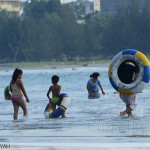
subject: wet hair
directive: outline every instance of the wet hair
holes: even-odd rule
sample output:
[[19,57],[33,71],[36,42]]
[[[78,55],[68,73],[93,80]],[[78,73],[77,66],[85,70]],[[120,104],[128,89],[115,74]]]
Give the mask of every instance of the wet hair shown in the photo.
[[14,71],[12,78],[12,82],[14,82],[15,83],[19,76],[20,75],[24,72],[20,69],[18,68],[17,67]]
[[60,78],[56,75],[52,76],[52,83],[54,84],[58,83],[59,79]]
[[90,78],[96,78],[101,75],[97,72],[94,72],[91,76],[90,74]]

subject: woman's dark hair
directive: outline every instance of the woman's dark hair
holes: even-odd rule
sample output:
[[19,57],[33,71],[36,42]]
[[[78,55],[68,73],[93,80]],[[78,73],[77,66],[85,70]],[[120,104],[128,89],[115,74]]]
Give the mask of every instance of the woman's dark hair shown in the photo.
[[58,83],[59,79],[60,78],[56,75],[55,74],[52,78],[52,83],[54,84]]
[[97,72],[94,72],[91,76],[90,74],[90,78],[96,78],[101,75]]
[[24,72],[20,69],[18,68],[17,67],[14,71],[12,78],[12,82],[14,82],[15,83],[19,76],[20,75]]

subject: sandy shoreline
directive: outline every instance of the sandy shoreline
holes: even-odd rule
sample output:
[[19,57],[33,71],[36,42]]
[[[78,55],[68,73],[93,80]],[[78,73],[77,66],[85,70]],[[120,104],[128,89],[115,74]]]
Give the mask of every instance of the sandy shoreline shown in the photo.
[[37,70],[41,69],[39,70],[46,69],[59,69],[72,68],[72,70],[76,70],[78,68],[94,67],[109,67],[109,63],[89,63],[91,64],[87,64],[79,65],[81,64],[67,65],[63,65],[65,64],[59,65],[47,65],[39,66],[41,65],[37,66],[39,65],[33,66],[35,65],[31,66],[21,66],[23,67],[19,66],[20,67],[13,65],[15,66],[10,67],[9,66],[7,67],[8,66],[1,67],[0,65],[0,69],[1,71],[3,70],[7,70],[5,71],[9,70],[13,70],[18,67],[19,68],[27,70],[31,70],[32,69]]

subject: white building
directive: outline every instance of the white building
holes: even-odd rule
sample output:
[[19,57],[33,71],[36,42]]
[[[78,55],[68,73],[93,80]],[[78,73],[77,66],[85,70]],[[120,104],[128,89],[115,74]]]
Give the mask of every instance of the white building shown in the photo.
[[87,14],[95,12],[100,12],[100,0],[93,0],[93,2],[89,1],[85,1],[85,14]]
[[60,3],[63,4],[63,0],[60,0]]
[[3,11],[3,10],[7,11],[10,15],[14,15],[18,17],[19,17],[20,11],[20,0],[0,0],[0,10]]
[[94,3],[93,5],[94,7],[94,12],[100,12],[100,0],[94,0],[93,4]]

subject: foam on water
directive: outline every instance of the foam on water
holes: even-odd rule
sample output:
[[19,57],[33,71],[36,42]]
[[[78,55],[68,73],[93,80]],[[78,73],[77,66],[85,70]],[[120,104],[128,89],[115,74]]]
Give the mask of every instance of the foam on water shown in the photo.
[[[150,104],[149,106],[150,92],[149,94],[150,86],[149,86],[140,94],[138,94],[138,103],[137,110],[133,112],[133,117],[122,117],[118,114],[125,109],[125,105],[120,99],[118,94],[113,94],[114,90],[110,85],[107,73],[108,69],[107,67],[86,67],[84,68],[77,68],[77,70],[72,70],[71,68],[61,69],[24,70],[23,79],[24,85],[29,97],[31,102],[27,104],[29,115],[28,119],[22,118],[22,108],[19,109],[19,120],[13,122],[13,107],[11,101],[5,101],[3,94],[4,89],[10,82],[12,75],[13,71],[11,70],[7,72],[3,71],[0,72],[0,82],[1,80],[0,89],[1,92],[0,97],[1,102],[0,105],[0,113],[1,117],[0,122],[0,134],[1,140],[8,142],[46,142],[44,143],[53,142],[58,142],[58,140],[61,142],[94,142],[98,143],[109,142],[149,142],[150,130]],[[71,101],[70,105],[66,112],[66,118],[49,119],[45,119],[43,113],[48,101],[46,96],[48,89],[51,84],[51,75],[57,74],[60,78],[59,84],[62,86],[61,92],[69,94]],[[96,71],[100,72],[101,76],[99,78],[104,90],[108,94],[104,95],[101,94],[100,99],[89,100],[87,91],[86,87],[90,74]]]

